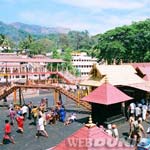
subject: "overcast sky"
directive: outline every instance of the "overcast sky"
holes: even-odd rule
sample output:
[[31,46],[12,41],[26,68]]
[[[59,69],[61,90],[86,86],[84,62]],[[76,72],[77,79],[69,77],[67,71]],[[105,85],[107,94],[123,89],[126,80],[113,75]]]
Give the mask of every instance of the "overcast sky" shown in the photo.
[[119,26],[131,24],[134,21],[141,21],[150,18],[150,0],[0,0],[0,21],[7,23],[16,22],[20,22],[29,24],[33,24],[50,27],[65,27],[69,28],[73,30],[88,30],[91,35],[97,34],[99,33],[103,33],[108,30]]

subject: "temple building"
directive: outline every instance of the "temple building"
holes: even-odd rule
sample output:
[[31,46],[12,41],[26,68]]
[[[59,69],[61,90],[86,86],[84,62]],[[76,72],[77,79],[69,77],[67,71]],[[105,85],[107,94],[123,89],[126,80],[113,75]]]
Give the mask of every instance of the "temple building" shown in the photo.
[[[114,121],[118,122],[120,117],[123,120],[125,120],[124,116],[126,115],[126,112],[130,103],[132,102],[136,103],[141,101],[140,100],[144,98],[147,104],[148,102],[149,104],[149,98],[148,96],[150,92],[150,86],[149,82],[145,80],[138,75],[138,73],[133,66],[129,64],[119,65],[99,65],[95,64],[91,70],[88,79],[84,80],[85,81],[80,82],[80,85],[86,86],[88,88],[89,94],[81,99],[81,100],[86,101],[91,103],[92,107],[92,116],[95,123],[98,122],[98,124],[106,124],[111,123]],[[122,106],[124,107],[125,111],[123,114],[122,110]],[[117,94],[121,92],[123,94]]]

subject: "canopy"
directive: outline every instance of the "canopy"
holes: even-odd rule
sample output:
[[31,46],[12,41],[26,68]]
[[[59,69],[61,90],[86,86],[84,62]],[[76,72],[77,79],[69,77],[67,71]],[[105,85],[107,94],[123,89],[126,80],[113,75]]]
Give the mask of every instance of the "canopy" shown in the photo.
[[108,83],[105,83],[103,84],[97,88],[88,95],[87,96],[82,98],[81,100],[93,103],[103,104],[105,105],[109,105],[122,102],[127,101],[132,99],[132,97],[129,97],[129,96],[125,94],[121,91],[112,85]]

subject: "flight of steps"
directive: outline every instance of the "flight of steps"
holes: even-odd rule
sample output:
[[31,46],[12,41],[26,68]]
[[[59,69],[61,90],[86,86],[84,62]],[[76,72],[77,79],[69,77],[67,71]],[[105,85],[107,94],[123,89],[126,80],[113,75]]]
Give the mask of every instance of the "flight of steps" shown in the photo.
[[3,89],[3,91],[0,95],[0,100],[4,99],[6,97],[10,94],[13,93],[14,90],[20,88],[42,88],[53,89],[57,90],[61,93],[68,97],[69,98],[73,100],[80,105],[81,105],[86,108],[86,109],[91,110],[91,106],[88,102],[80,101],[80,100],[74,93],[70,92],[67,90],[59,86],[55,85],[47,85],[43,84],[37,85],[33,84],[35,85],[16,85],[9,87],[5,89]]
[[72,93],[68,91],[63,88],[59,87],[56,88],[56,89],[63,94],[73,100],[77,103],[78,103],[84,107],[89,110],[91,110],[91,105],[87,102],[83,102],[85,101],[81,102],[78,98],[79,97],[77,97]]
[[4,88],[3,91],[0,92],[0,100],[4,99],[6,97],[12,93],[13,93],[13,91],[19,87],[16,86],[9,86],[11,87]]

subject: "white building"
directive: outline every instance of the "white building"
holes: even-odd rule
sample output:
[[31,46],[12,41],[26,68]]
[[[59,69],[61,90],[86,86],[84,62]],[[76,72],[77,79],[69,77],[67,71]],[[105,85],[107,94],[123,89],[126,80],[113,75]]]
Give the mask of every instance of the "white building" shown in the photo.
[[72,53],[72,63],[75,68],[78,69],[81,75],[81,77],[87,77],[93,65],[93,64],[97,63],[97,58],[93,58],[89,56],[86,56],[88,55],[84,52],[78,53],[79,52],[75,53]]
[[18,55],[14,53],[0,53],[0,83],[4,83],[9,82],[7,83],[22,81],[26,82],[28,80],[43,80],[47,79],[50,75],[51,71],[50,73],[49,70],[47,68],[48,63],[52,63],[50,64],[57,63],[61,63],[64,61],[60,59],[51,59],[47,57],[40,55],[38,55],[33,58],[31,58],[26,55]]

